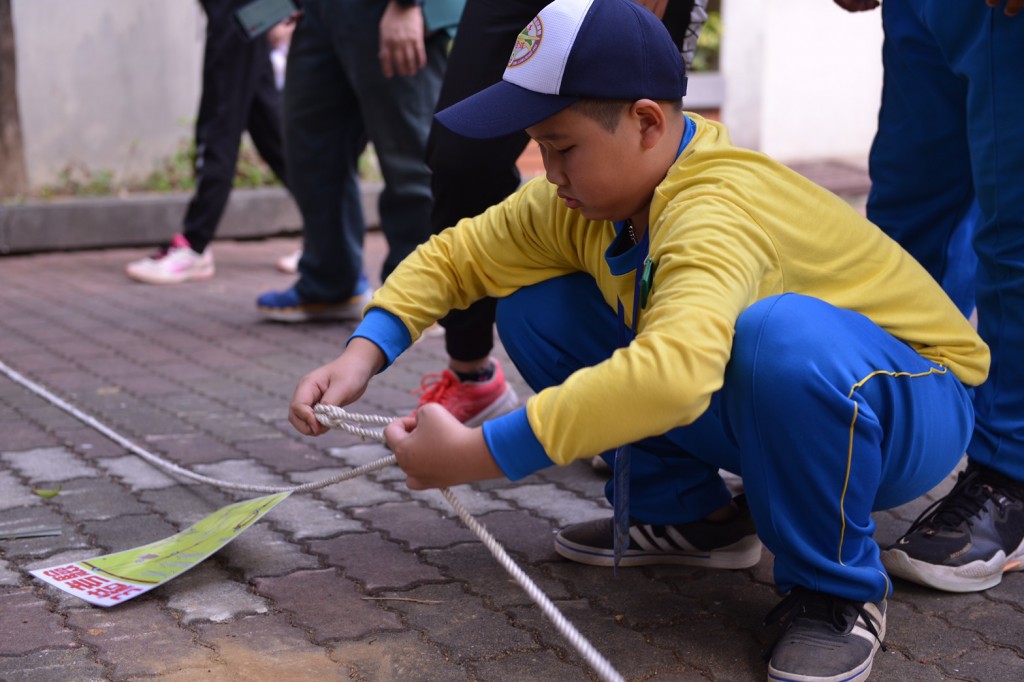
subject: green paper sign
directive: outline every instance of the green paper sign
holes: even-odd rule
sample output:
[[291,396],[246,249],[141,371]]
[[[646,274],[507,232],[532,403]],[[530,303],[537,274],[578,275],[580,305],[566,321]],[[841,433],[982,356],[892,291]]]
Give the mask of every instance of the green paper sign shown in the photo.
[[144,593],[184,573],[230,542],[288,496],[289,491],[237,503],[221,508],[183,531],[165,539],[129,550],[77,562],[29,571],[33,576],[95,605],[112,606]]

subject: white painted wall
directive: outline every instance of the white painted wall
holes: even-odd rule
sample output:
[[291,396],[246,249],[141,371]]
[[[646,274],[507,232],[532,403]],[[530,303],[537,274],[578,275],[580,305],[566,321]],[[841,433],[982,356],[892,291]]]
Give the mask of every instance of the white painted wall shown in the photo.
[[74,160],[92,170],[112,170],[118,177],[146,175],[158,160],[174,154],[180,141],[190,138],[198,104],[206,16],[196,0],[13,0],[13,19],[17,49],[18,94],[30,183],[35,186],[55,181],[59,171]]
[[882,79],[881,54],[882,35],[880,10],[850,14],[829,0],[722,0],[723,28],[721,66],[726,88],[721,116],[738,145],[761,150],[782,161],[801,161],[825,158],[865,161],[876,126]]

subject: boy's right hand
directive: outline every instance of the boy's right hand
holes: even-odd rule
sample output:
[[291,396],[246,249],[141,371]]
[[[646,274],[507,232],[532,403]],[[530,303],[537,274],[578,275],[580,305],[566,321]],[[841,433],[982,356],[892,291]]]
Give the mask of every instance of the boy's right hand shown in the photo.
[[358,400],[365,391],[371,378],[385,365],[386,357],[378,346],[363,338],[358,337],[351,340],[342,355],[333,361],[309,373],[300,380],[290,403],[289,420],[295,429],[305,435],[319,436],[330,429],[317,421],[312,407],[319,403],[340,406],[344,406]]

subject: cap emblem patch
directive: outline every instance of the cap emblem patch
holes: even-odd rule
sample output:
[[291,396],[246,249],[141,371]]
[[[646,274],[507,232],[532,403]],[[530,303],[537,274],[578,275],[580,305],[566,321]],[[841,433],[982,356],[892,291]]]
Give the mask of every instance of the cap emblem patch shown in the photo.
[[508,68],[519,66],[528,61],[538,50],[541,43],[543,31],[543,25],[540,17],[537,16],[521,31],[517,38],[511,55],[508,64]]

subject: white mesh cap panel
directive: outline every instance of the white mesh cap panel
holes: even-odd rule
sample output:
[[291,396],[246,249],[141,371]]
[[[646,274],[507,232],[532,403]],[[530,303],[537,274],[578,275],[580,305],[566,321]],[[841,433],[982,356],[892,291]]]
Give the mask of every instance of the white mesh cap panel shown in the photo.
[[504,73],[503,80],[531,91],[547,94],[559,94],[565,67],[582,23],[594,0],[560,0],[543,9],[518,38],[507,68]]

